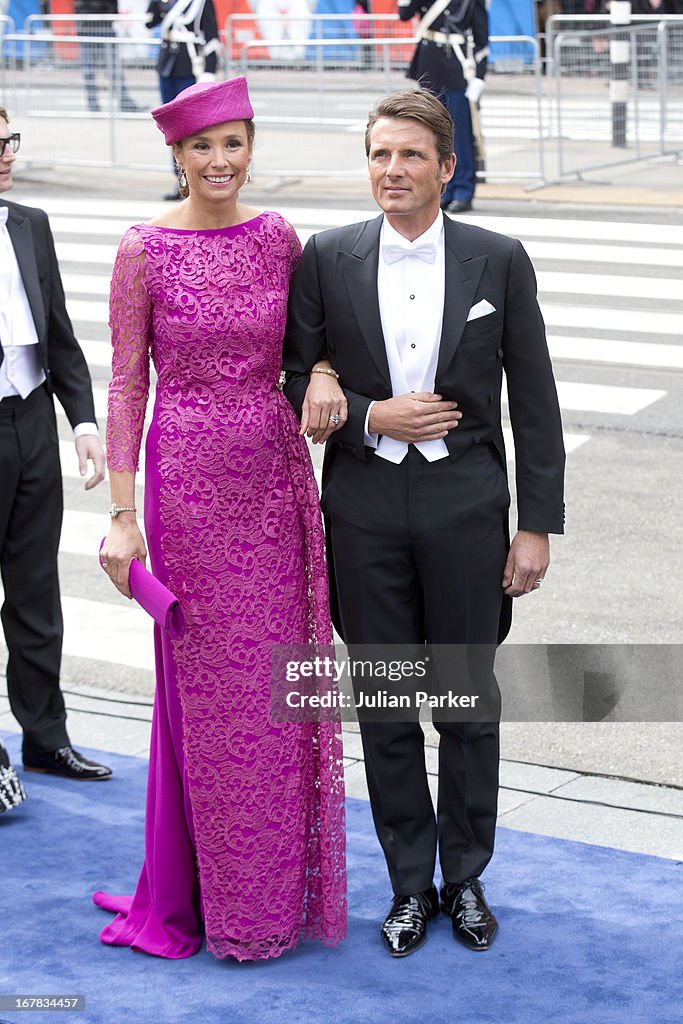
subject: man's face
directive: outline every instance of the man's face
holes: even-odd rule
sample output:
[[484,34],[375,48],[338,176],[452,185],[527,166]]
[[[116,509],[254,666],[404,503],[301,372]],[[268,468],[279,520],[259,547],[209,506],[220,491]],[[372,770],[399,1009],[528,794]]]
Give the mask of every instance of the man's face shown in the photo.
[[369,161],[369,173],[373,196],[380,207],[386,214],[398,217],[426,214],[434,219],[438,213],[442,187],[452,176],[456,160],[453,156],[441,166],[433,132],[425,125],[413,119],[384,117],[377,120],[371,131]]
[[[16,159],[16,155],[12,152],[10,144],[5,146],[4,152],[0,158],[0,193],[7,191],[13,187],[12,174],[13,165]],[[11,134],[9,126],[7,122],[4,118],[0,117],[0,138],[6,139]]]

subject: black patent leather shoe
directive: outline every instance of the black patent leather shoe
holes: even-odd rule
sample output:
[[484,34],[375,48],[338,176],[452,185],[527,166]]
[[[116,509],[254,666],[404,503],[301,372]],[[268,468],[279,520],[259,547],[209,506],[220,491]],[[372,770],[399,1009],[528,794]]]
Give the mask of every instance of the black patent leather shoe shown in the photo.
[[477,951],[489,949],[498,930],[498,922],[488,906],[483,894],[483,887],[478,878],[474,877],[457,884],[447,884],[441,888],[441,910],[451,918],[454,938],[470,949]]
[[472,210],[472,201],[453,200],[446,207],[446,212],[455,214],[466,212]]
[[23,752],[23,764],[26,771],[52,774],[71,779],[85,781],[103,780],[108,778],[113,774],[110,768],[86,758],[69,745],[50,752]]
[[426,930],[427,922],[435,918],[439,911],[439,901],[436,889],[433,885],[430,889],[413,895],[398,895],[394,897],[391,908],[381,927],[381,936],[386,947],[392,957],[403,957],[415,952],[426,940]]

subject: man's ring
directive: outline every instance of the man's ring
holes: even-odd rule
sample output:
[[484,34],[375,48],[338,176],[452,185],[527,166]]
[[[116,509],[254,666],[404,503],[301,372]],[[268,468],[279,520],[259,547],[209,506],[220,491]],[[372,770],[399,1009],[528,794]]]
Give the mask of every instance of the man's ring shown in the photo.
[[334,424],[335,426],[340,422],[341,418],[340,416],[335,414],[330,416],[330,422]]
[[541,578],[535,580],[535,584],[540,586],[544,580]]

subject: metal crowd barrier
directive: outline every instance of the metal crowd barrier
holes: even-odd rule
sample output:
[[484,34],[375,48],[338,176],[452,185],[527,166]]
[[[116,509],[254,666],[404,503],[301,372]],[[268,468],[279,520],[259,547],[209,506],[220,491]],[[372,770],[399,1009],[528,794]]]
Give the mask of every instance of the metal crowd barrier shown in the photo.
[[[683,151],[683,17],[678,15],[627,27],[595,29],[593,17],[583,31],[553,32],[553,76],[543,74],[538,40],[529,36],[493,37],[492,42],[505,44],[506,62],[490,71],[481,104],[481,119],[486,146],[485,163],[480,175],[488,180],[519,179],[541,184],[613,164]],[[259,126],[254,164],[260,175],[281,179],[293,177],[366,177],[363,137],[368,111],[380,96],[407,87],[405,73],[416,42],[394,16],[372,16],[364,36],[355,18],[319,15],[308,19],[285,19],[278,38],[258,38],[258,26],[251,16],[233,16],[226,29],[228,73],[246,72]],[[16,33],[9,18],[0,18],[0,101],[9,108],[12,118],[24,120],[21,159],[41,163],[159,169],[168,167],[169,157],[148,112],[159,100],[156,60],[158,41],[142,29],[143,17],[61,16],[30,16],[25,32]],[[612,82],[611,46],[629,41],[624,81]],[[622,139],[615,145],[615,113],[619,113]]]
[[[546,58],[550,66],[550,71],[554,71],[556,46],[555,41],[558,33],[570,33],[575,32],[579,34],[602,30],[610,27],[612,23],[609,14],[570,15],[562,14],[552,14],[545,23]],[[676,24],[683,22],[683,15],[639,15],[633,14],[630,19],[630,23],[637,26],[644,25],[656,25],[660,22]],[[569,42],[567,46],[581,45]]]
[[591,170],[683,152],[683,17],[664,19],[646,24],[558,33],[553,38],[554,98],[550,131],[554,161],[549,173],[550,178],[578,177]]
[[[306,55],[288,64],[277,53],[293,44],[291,39],[243,41],[240,60],[232,68],[247,76],[259,124],[278,133],[282,141],[277,145],[256,149],[258,173],[282,179],[309,177],[366,177],[367,171],[363,140],[368,111],[381,96],[407,87],[406,70],[417,40],[409,37],[377,36],[370,38],[340,38],[306,39]],[[535,38],[526,36],[492,37],[491,42],[504,42],[508,50],[506,72],[487,75],[487,87],[481,102],[481,117],[486,146],[485,168],[480,174],[488,179],[543,179],[545,175],[544,153],[543,86],[539,45]],[[268,47],[268,60],[264,61],[264,44]]]
[[[327,62],[331,59],[339,63],[356,63],[353,46],[359,40],[374,41],[384,38],[403,41],[402,59],[409,61],[412,50],[412,25],[401,21],[393,14],[311,14],[307,16],[259,16],[255,14],[231,14],[225,22],[225,51],[228,73],[235,73],[235,68],[240,66],[247,48],[252,65],[262,61],[264,65],[305,68],[316,65],[323,59]],[[328,53],[319,46],[309,46],[310,40],[320,41],[327,39],[337,43],[334,53]],[[369,58],[373,49],[367,45],[362,52]],[[346,47],[341,47],[339,40],[347,40]]]

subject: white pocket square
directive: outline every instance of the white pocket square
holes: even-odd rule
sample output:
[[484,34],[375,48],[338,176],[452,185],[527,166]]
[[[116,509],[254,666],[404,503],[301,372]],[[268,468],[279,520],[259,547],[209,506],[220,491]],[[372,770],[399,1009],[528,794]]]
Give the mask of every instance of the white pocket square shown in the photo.
[[486,300],[481,300],[470,308],[467,318],[467,322],[495,312],[495,308],[491,303]]

